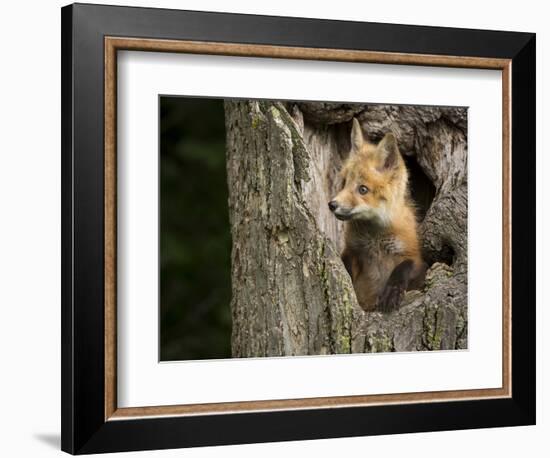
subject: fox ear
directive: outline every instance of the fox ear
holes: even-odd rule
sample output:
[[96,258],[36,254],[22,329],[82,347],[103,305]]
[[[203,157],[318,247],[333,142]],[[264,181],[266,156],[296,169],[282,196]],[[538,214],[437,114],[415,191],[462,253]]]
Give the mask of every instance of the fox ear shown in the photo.
[[352,152],[356,152],[360,150],[364,143],[364,139],[361,127],[358,120],[355,118],[353,118],[351,134],[351,148]]
[[397,163],[399,152],[397,145],[397,141],[393,133],[387,133],[381,141],[379,142],[378,147],[379,154],[380,154],[383,161],[383,168],[386,169],[395,167]]

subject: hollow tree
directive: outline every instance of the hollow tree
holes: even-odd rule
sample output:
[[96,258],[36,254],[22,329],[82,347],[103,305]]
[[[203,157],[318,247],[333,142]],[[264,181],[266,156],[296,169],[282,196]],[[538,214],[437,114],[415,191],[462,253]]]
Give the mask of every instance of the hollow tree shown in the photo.
[[[225,102],[230,221],[232,234],[232,352],[234,357],[273,356],[467,348],[467,110],[463,108],[398,106],[308,102],[229,101]],[[340,258],[343,241],[343,225],[328,210],[327,203],[336,191],[336,175],[350,148],[349,137],[353,116],[359,120],[366,138],[376,142],[387,132],[394,132],[409,170],[411,194],[418,208],[423,254],[430,267],[423,290],[406,292],[401,307],[393,313],[364,312],[358,305],[350,278]]]

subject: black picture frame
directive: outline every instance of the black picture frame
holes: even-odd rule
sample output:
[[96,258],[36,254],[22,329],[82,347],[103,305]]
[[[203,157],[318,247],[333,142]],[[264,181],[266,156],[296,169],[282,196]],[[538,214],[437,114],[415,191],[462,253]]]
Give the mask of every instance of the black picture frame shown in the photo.
[[[62,450],[75,454],[296,440],[523,425],[535,425],[535,338],[535,34],[525,33],[277,17],[80,4],[62,7],[62,375]],[[104,409],[105,386],[104,261],[104,36],[150,38],[373,51],[384,52],[511,59],[512,220],[512,394],[510,398],[264,412],[164,417],[106,421]]]

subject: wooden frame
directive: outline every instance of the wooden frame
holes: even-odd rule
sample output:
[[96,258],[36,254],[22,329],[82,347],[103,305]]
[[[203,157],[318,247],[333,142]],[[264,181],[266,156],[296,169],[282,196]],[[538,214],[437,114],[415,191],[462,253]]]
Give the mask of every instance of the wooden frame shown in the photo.
[[503,315],[505,325],[503,329],[503,388],[436,392],[424,392],[386,395],[348,396],[325,398],[292,399],[275,401],[254,401],[227,403],[142,407],[138,408],[117,408],[116,397],[116,178],[116,60],[117,50],[127,50],[259,57],[396,64],[407,64],[492,69],[501,70],[503,75],[503,203],[503,233],[505,242],[510,237],[510,209],[509,202],[511,182],[510,177],[510,79],[511,59],[491,59],[449,56],[419,55],[307,48],[182,41],[105,37],[105,244],[105,368],[105,420],[149,416],[202,414],[225,412],[239,412],[265,410],[310,408],[327,406],[336,407],[395,403],[428,402],[438,400],[454,400],[511,397],[511,373],[510,358],[511,338],[508,324],[510,313],[510,244],[503,243]]
[[[73,453],[295,439],[534,423],[534,237],[527,236],[534,231],[534,102],[534,35],[530,34],[307,20],[84,5],[63,8],[63,413],[62,449]],[[503,334],[503,387],[495,389],[416,393],[154,407],[117,408],[116,389],[116,51],[129,50],[417,65],[501,69],[503,77]],[[242,23],[234,36],[222,36],[214,30],[221,20]],[[281,426],[281,420],[292,423],[300,418],[318,425],[300,433]],[[241,419],[239,433],[234,425],[216,438],[208,436],[207,428]],[[310,31],[279,42],[275,38],[278,30],[302,26]],[[334,48],[317,38],[324,29],[344,41]],[[409,49],[407,37],[430,35],[435,41]],[[154,19],[152,29],[140,30],[128,17]],[[174,429],[170,440],[159,441],[152,431],[158,427]],[[91,228],[80,225],[79,209],[93,212]],[[85,87],[103,90],[103,106],[83,91]],[[396,426],[391,419],[391,412],[416,420]],[[101,254],[78,249],[86,236]],[[78,52],[86,46],[93,48],[95,59],[83,59]],[[439,421],[417,422],[426,412],[439,413]],[[79,130],[84,120],[98,123],[90,134]],[[329,420],[338,415],[344,423],[335,429],[328,429]],[[512,201],[528,201],[533,202],[512,213]],[[279,426],[276,432],[260,431],[259,423]],[[397,48],[389,46],[388,33],[400,36]],[[92,290],[91,298],[79,296],[76,288]],[[343,32],[350,28],[362,31],[351,39]],[[479,37],[491,37],[494,48],[487,48]],[[85,103],[93,103],[93,114],[81,111]],[[92,177],[83,176],[82,166],[93,170]],[[523,222],[512,235],[512,220]],[[77,360],[83,355],[92,355],[89,361]],[[513,153],[521,140],[522,153]],[[144,434],[138,438],[131,434],[139,429]],[[79,150],[86,140],[94,145]],[[348,424],[354,417],[361,426]],[[100,20],[111,17],[108,27]],[[200,28],[189,27],[199,19]],[[88,181],[100,178],[101,185]],[[79,26],[86,19],[88,29]]]

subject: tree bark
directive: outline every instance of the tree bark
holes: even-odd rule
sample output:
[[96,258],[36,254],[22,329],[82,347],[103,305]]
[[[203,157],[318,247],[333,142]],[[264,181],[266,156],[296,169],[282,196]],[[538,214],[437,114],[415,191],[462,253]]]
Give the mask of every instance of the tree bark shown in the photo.
[[[364,352],[426,350],[467,348],[467,111],[463,108],[416,107],[326,103],[288,103],[264,101],[229,101],[225,101],[230,221],[233,241],[232,256],[232,354],[236,357],[330,354]],[[400,310],[385,315],[375,312],[366,313],[358,306],[352,284],[340,258],[344,226],[328,210],[327,203],[336,192],[335,176],[350,149],[349,138],[352,117],[357,117],[370,141],[377,141],[389,130],[395,134],[410,171],[412,196],[417,203],[421,217],[420,231],[425,259],[430,264],[425,290],[406,292]]]

